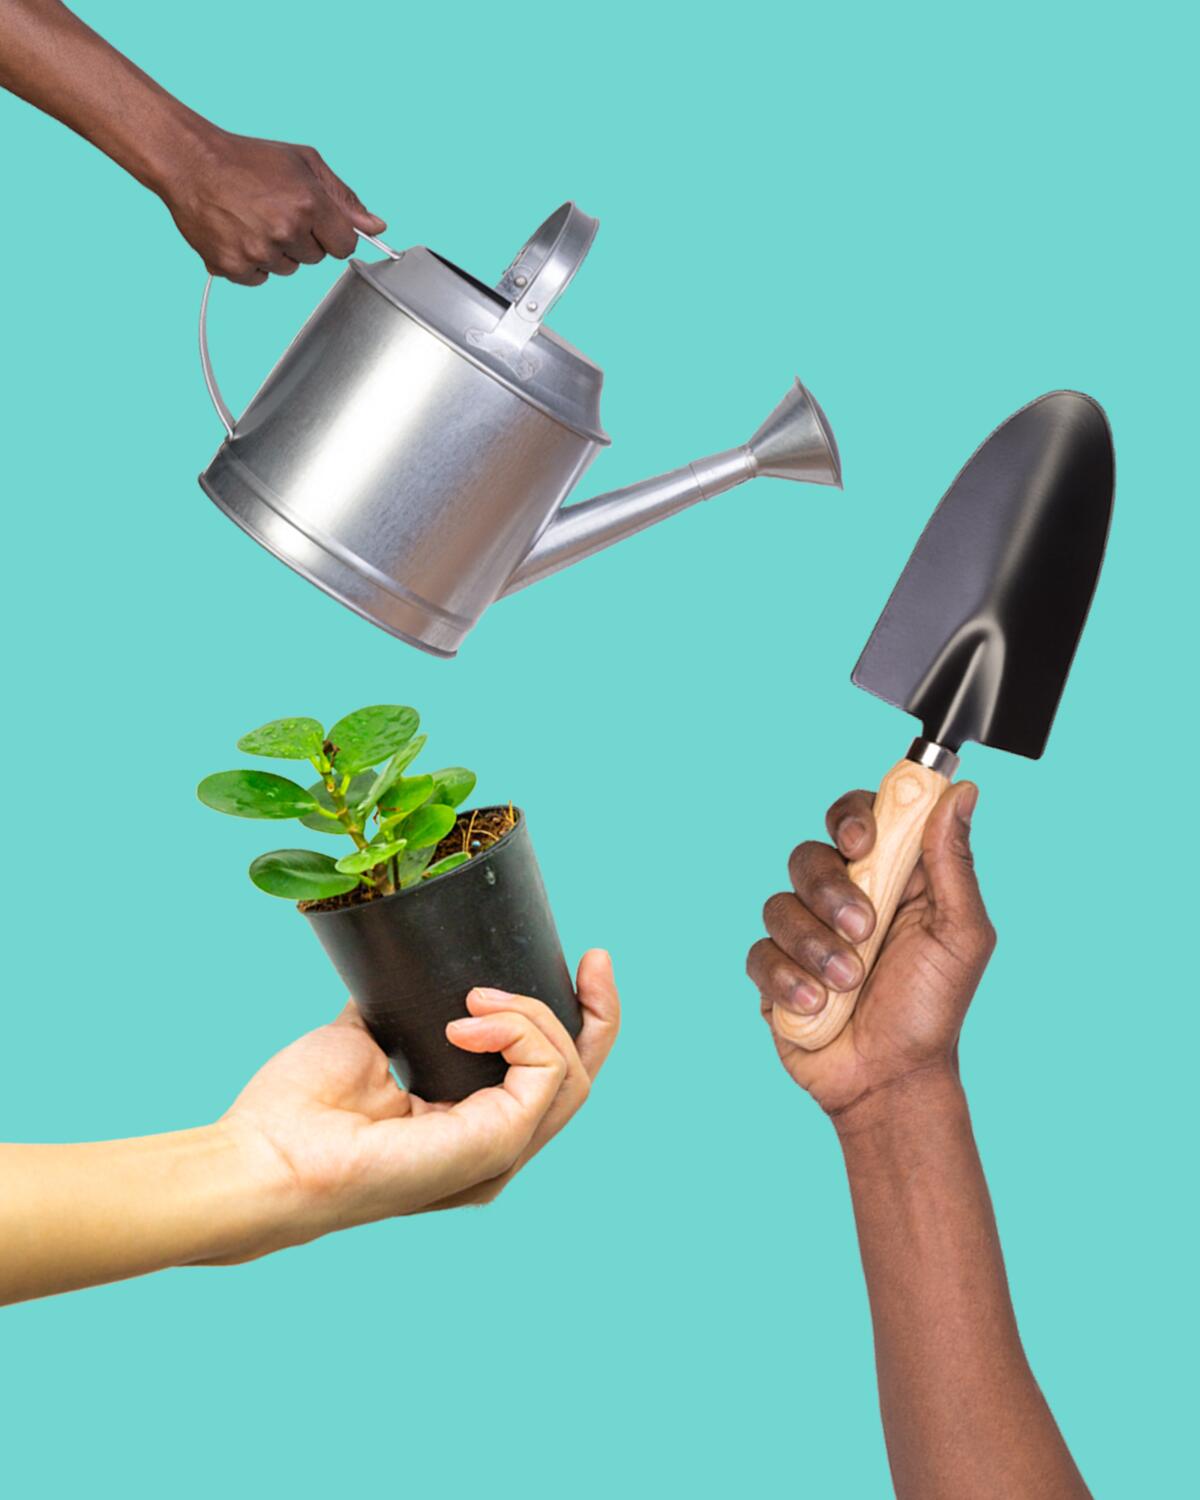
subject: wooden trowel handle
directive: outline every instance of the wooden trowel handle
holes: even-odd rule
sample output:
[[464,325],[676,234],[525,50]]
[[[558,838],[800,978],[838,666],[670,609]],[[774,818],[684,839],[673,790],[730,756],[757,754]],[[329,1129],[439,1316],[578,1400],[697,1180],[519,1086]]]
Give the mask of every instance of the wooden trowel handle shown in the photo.
[[[919,858],[925,823],[949,782],[949,777],[907,758],[896,764],[883,779],[875,799],[876,841],[869,855],[848,865],[848,875],[868,894],[876,911],[876,925],[870,937],[856,949],[868,977]],[[816,1051],[830,1044],[842,1031],[853,1014],[862,986],[851,992],[829,991],[825,1010],[808,1017],[776,1005],[772,1011],[776,1033],[807,1050]]]

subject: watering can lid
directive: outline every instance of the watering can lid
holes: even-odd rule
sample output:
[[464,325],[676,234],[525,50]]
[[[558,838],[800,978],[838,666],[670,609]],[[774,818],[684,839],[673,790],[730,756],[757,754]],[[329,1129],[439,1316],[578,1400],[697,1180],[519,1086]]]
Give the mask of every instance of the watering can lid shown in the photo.
[[583,437],[606,446],[610,441],[601,424],[599,402],[604,373],[581,353],[543,324],[544,317],[578,270],[594,238],[599,223],[567,202],[540,226],[493,290],[425,247],[415,247],[376,263],[351,262],[354,269],[388,300],[511,391]]

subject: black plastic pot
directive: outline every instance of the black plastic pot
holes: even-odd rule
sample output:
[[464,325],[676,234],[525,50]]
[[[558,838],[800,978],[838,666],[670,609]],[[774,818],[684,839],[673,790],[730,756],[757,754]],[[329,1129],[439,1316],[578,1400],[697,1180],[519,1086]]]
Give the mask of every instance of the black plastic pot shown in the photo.
[[467,1014],[465,999],[471,987],[493,987],[534,997],[548,1004],[574,1038],[583,1021],[524,818],[518,810],[516,826],[493,845],[450,872],[387,897],[330,911],[309,910],[304,913],[356,1002],[372,1034],[409,1090],[428,1100],[455,1101],[502,1080],[507,1067],[499,1056],[470,1054],[451,1045],[444,1032],[448,1021]]

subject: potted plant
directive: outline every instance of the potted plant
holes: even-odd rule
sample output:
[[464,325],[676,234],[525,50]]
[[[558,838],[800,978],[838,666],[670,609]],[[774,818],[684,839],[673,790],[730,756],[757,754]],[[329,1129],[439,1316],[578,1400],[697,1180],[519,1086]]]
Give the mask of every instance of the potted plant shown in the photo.
[[449,1043],[444,1026],[465,1013],[465,995],[477,984],[534,996],[549,1005],[574,1037],[582,1020],[522,811],[510,804],[460,811],[477,778],[461,766],[415,775],[410,768],[426,742],[415,709],[398,705],[375,705],[347,715],[326,730],[313,718],[287,718],[269,722],[238,740],[238,749],[250,755],[311,763],[319,778],[309,786],[257,767],[219,772],[204,779],[196,790],[201,801],[219,812],[247,818],[291,819],[347,845],[339,854],[286,848],[259,855],[248,868],[252,882],[268,894],[297,901],[404,1085],[428,1100],[454,1101],[501,1080],[506,1066],[500,1057],[466,1053]]

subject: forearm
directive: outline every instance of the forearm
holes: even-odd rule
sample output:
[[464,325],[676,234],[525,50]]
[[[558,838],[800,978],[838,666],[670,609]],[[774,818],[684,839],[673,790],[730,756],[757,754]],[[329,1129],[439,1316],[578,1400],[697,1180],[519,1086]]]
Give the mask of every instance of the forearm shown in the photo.
[[161,194],[182,158],[203,152],[216,127],[179,102],[56,0],[0,0],[0,84],[58,119],[97,146],[144,184]]
[[1014,1317],[993,1213],[961,1086],[949,1069],[932,1069],[859,1102],[838,1120],[855,1212],[874,1325],[881,1408],[898,1500],[1061,1500],[1078,1500],[1089,1495],[1025,1359]]
[[269,1240],[282,1211],[280,1187],[246,1144],[222,1122],[208,1127],[136,1139],[69,1145],[0,1145],[0,1305],[133,1276],[174,1265],[253,1254]]

